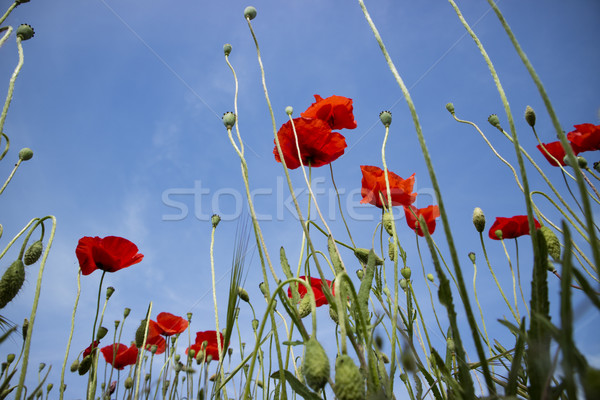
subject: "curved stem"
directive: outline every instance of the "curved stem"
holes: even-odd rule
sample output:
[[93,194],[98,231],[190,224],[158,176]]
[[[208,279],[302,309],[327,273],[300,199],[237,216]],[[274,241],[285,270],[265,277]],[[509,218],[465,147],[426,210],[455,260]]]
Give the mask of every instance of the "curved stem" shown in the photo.
[[3,129],[7,114],[13,95],[15,82],[24,63],[24,55],[22,45],[22,39],[18,35],[16,41],[18,49],[18,56],[19,58],[18,63],[13,73],[9,82],[8,92],[2,111],[0,115],[0,132],[3,132]]

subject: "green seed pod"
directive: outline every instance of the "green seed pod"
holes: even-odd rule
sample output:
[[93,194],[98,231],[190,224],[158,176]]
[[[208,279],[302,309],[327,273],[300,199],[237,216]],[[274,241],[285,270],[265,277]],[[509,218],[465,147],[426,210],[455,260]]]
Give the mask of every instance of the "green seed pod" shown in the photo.
[[249,20],[251,20],[255,18],[257,14],[257,12],[256,8],[252,6],[249,6],[244,9],[244,17]]
[[[236,115],[232,112],[227,112],[223,114],[222,120],[226,128],[229,129],[233,128],[236,122]],[[220,216],[219,219],[220,221]],[[213,224],[214,226],[214,221]]]
[[502,129],[500,123],[498,116],[495,114],[491,114],[488,118],[488,122],[493,126],[500,130]]
[[124,314],[124,319],[127,318],[131,311],[131,309],[126,307],[124,310],[123,316]]
[[359,369],[348,355],[340,355],[336,361],[335,383],[334,392],[339,400],[364,400],[366,397],[364,379]]
[[238,295],[240,298],[242,300],[248,303],[249,303],[249,296],[247,291],[241,287],[238,287]]
[[468,256],[472,262],[474,265],[476,261],[476,256],[474,252],[470,252],[469,251]]
[[407,267],[401,269],[401,275],[407,280],[411,278],[411,269]]
[[388,254],[391,261],[394,261],[395,257],[395,250],[394,243],[390,241],[388,244]]
[[286,114],[288,115],[292,115],[293,113],[293,107],[289,106],[288,105],[285,109]]
[[0,309],[5,307],[17,294],[20,290],[25,280],[25,274],[24,265],[21,260],[16,260],[6,270],[0,280]]
[[46,390],[48,394],[51,390],[52,390],[53,386],[52,382],[51,384],[50,382],[47,386]]
[[311,313],[310,297],[308,294],[304,296],[300,302],[299,307],[299,312],[300,318],[303,318],[307,316]]
[[115,288],[111,286],[108,286],[106,290],[106,298],[107,300],[110,299],[110,298],[115,291]]
[[96,340],[100,340],[104,338],[108,332],[108,330],[106,327],[100,326],[102,327],[99,327],[97,332],[96,339]]
[[17,37],[20,37],[22,41],[23,40],[28,40],[35,36],[33,35],[35,34],[34,30],[30,25],[26,24],[22,24],[17,28],[16,33]]
[[224,55],[227,56],[229,56],[232,50],[232,48],[231,44],[228,43],[223,46]]
[[408,286],[408,281],[404,278],[399,281],[399,283],[400,287],[404,290],[406,290]]
[[391,236],[393,236],[393,230],[394,218],[392,213],[390,212],[384,212],[382,219],[382,222],[385,229],[387,233]]
[[[366,249],[362,248],[355,248],[354,251],[355,256],[359,259],[362,263],[367,264],[369,253],[370,251]],[[376,255],[376,260],[375,265],[382,265],[384,264],[383,260]]]
[[533,127],[535,126],[536,120],[536,115],[533,109],[528,105],[526,108],[525,115],[525,119],[530,126]]
[[476,207],[473,212],[473,215],[472,220],[475,227],[477,231],[481,233],[485,230],[485,226],[486,222],[485,220],[485,216],[482,209],[478,207]]
[[427,278],[430,282],[434,282],[435,279],[433,274],[432,273],[428,273],[430,274],[427,274]]
[[125,389],[129,389],[133,388],[133,383],[134,385],[133,378],[131,377],[127,377],[124,383],[124,385]]
[[390,111],[382,111],[381,113],[380,111],[379,117],[382,123],[385,127],[389,127],[391,125],[392,119],[392,115]]
[[6,361],[9,366],[12,362],[13,362],[15,358],[15,354],[11,353],[7,355]]
[[41,256],[43,251],[43,243],[39,240],[29,246],[29,248],[25,251],[23,259],[25,265],[31,265],[35,263]]
[[557,237],[551,229],[546,226],[542,226],[539,230],[544,238],[546,242],[548,252],[552,257],[555,261],[560,261],[561,250],[560,243]]
[[81,375],[85,375],[89,370],[92,364],[92,357],[93,356],[89,355],[83,359],[79,365],[77,370],[80,376]]
[[27,318],[25,318],[22,327],[22,334],[23,340],[25,340],[27,339],[29,324],[29,322]]
[[256,331],[258,327],[259,323],[259,321],[257,319],[253,319],[252,322],[252,326],[254,331]]
[[78,371],[79,367],[80,364],[78,359],[77,359],[71,364],[70,369],[71,372],[75,372]]
[[20,160],[25,161],[26,161],[30,160],[33,156],[33,151],[29,148],[24,148],[20,150],[18,155]]
[[145,333],[146,329],[147,321],[145,319],[141,321],[139,326],[136,331],[135,338],[136,348],[141,348],[143,344],[144,340]]
[[455,109],[453,103],[450,102],[446,104],[446,108],[453,116],[455,113]]
[[357,278],[358,276],[359,280],[362,280],[363,279],[364,273],[363,269],[358,269],[356,272]]
[[314,390],[317,391],[324,387],[330,375],[330,366],[329,361],[324,349],[321,345],[315,338],[311,337],[305,344],[304,355],[302,367],[302,371],[307,384]]

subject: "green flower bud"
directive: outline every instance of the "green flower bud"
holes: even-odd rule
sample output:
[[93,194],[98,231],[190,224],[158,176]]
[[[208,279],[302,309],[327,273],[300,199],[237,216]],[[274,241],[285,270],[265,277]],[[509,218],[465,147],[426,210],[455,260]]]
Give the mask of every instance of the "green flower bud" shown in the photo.
[[286,114],[291,116],[293,113],[293,107],[289,106],[288,105],[285,109]]
[[535,126],[536,120],[536,115],[533,109],[528,105],[526,108],[525,115],[525,119],[530,126],[533,127]]
[[52,390],[53,386],[52,382],[51,384],[50,382],[47,386],[46,390],[48,394],[51,390]]
[[143,319],[145,320],[141,320],[140,324],[136,331],[135,336],[135,340],[136,346],[137,348],[141,348],[144,342],[144,338],[147,324],[147,320]]
[[269,296],[264,282],[262,282],[259,284],[259,288],[261,292],[264,296],[264,297],[268,298]]
[[300,318],[303,318],[307,316],[311,313],[310,297],[309,295],[305,295],[301,300],[299,306],[299,311]]
[[28,40],[35,36],[34,35],[34,30],[30,25],[26,24],[22,24],[17,28],[16,33],[17,37],[20,37],[22,41],[23,40]]
[[357,278],[358,276],[359,280],[362,280],[363,279],[364,273],[363,269],[358,269],[356,272]]
[[447,347],[448,351],[452,352],[453,354],[455,351],[455,344],[454,340],[450,337],[448,337],[447,340]]
[[391,236],[393,236],[393,230],[394,218],[392,212],[385,212],[383,213],[382,222],[384,227],[387,233]]
[[404,278],[399,281],[399,283],[400,287],[404,290],[406,290],[408,286],[408,281]]
[[24,263],[20,260],[16,260],[7,268],[0,280],[0,309],[5,307],[17,294],[20,290],[25,280],[25,274]]
[[547,260],[547,264],[546,266],[547,270],[554,273],[556,270],[556,269],[553,264],[551,260],[549,259]]
[[102,326],[100,327],[99,328],[97,332],[96,339],[96,340],[100,340],[104,338],[108,332],[108,329]]
[[500,130],[502,130],[498,116],[495,114],[491,114],[488,118],[488,122],[493,126]]
[[555,261],[560,261],[561,250],[560,243],[557,237],[551,229],[546,226],[542,226],[539,230],[544,238],[546,242],[548,253]]
[[89,370],[92,364],[92,357],[93,356],[89,355],[83,359],[79,365],[77,370],[80,376],[81,375],[85,375]]
[[390,241],[388,244],[388,254],[391,261],[394,261],[395,257],[395,248],[394,243]]
[[244,17],[249,20],[251,20],[255,18],[257,14],[257,12],[256,8],[252,6],[249,6],[244,9]]
[[[355,256],[359,259],[362,263],[367,264],[369,253],[370,251],[366,249],[362,248],[355,248],[354,251]],[[375,265],[382,265],[384,264],[383,260],[376,255],[376,260]]]
[[227,56],[229,56],[232,50],[232,45],[228,43],[223,46],[224,55]]
[[449,112],[453,115],[455,114],[455,111],[453,103],[450,102],[446,104],[446,108],[448,111]]
[[380,111],[379,117],[382,123],[386,128],[390,126],[392,121],[392,115],[390,111],[382,111],[381,113]]
[[16,354],[11,353],[7,355],[6,361],[9,366],[14,360],[16,356],[14,355]]
[[186,314],[188,322],[191,322],[192,318],[192,314],[193,313],[189,312]]
[[80,364],[78,359],[77,359],[71,364],[70,369],[70,371],[73,372],[78,371],[79,366]]
[[38,372],[40,372],[45,368],[46,364],[43,362],[39,364],[39,367]]
[[357,367],[349,356],[344,354],[339,356],[336,361],[335,382],[334,390],[336,397],[340,400],[364,400],[366,397],[364,379],[358,367]]
[[321,345],[315,338],[311,337],[305,344],[304,354],[302,368],[302,372],[308,386],[314,390],[317,391],[323,388],[327,382],[330,375],[330,366],[328,358],[324,349]]
[[238,287],[238,295],[240,298],[242,300],[248,303],[249,303],[249,296],[247,291],[241,287]]
[[435,279],[433,274],[432,273],[428,273],[430,274],[427,274],[427,278],[430,282],[434,282]]
[[586,169],[588,165],[588,164],[587,160],[583,157],[582,156],[578,156],[577,159],[578,164],[581,169]]
[[19,155],[18,155],[20,160],[25,161],[30,160],[33,156],[33,151],[29,148],[24,148],[19,151]]
[[410,279],[411,277],[411,269],[407,267],[405,267],[401,269],[401,275],[406,279]]
[[229,129],[233,128],[236,122],[236,115],[232,112],[227,112],[223,114],[222,120],[226,128]]
[[25,265],[31,265],[38,261],[42,254],[43,250],[43,245],[40,239],[29,246],[29,248],[25,251],[23,259]]
[[111,286],[108,286],[106,290],[106,298],[107,300],[110,299],[110,298],[115,291],[115,288]]
[[416,364],[414,354],[408,349],[406,350],[401,352],[401,362],[404,370],[409,372],[413,372],[416,371]]
[[390,360],[388,356],[384,353],[379,353],[380,358],[383,363],[386,364],[390,363]]
[[499,240],[502,240],[503,236],[502,230],[497,230],[494,232],[496,236]]
[[132,377],[127,377],[125,380],[124,385],[125,389],[129,389],[133,388],[134,382]]
[[124,314],[124,319],[127,318],[131,311],[131,309],[129,308],[125,308],[124,311],[123,316]]
[[336,313],[330,305],[329,310],[329,315],[332,320],[337,324],[339,324],[339,320],[337,312]]
[[476,258],[476,256],[474,252],[470,252],[469,251],[468,256],[472,262],[474,264],[475,264]]
[[29,322],[27,318],[25,318],[22,327],[22,334],[23,340],[26,340],[27,338],[28,332]]
[[478,207],[476,207],[473,212],[472,220],[475,227],[478,232],[480,233],[484,231],[486,222],[485,220],[485,216],[482,209]]
[[254,331],[256,331],[258,327],[259,323],[259,321],[257,319],[253,319],[252,322],[252,326]]

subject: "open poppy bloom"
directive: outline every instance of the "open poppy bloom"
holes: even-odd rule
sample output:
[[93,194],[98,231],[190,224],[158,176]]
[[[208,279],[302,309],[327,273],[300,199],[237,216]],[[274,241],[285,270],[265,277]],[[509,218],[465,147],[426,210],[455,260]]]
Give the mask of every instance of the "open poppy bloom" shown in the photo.
[[600,150],[600,125],[595,125],[588,123],[574,126],[576,130],[568,133],[567,136],[568,140],[573,144],[573,148],[577,148],[580,152]]
[[166,336],[170,336],[184,332],[188,327],[189,322],[185,319],[166,312],[162,312],[157,315],[155,328],[156,327],[160,334]]
[[[309,164],[313,167],[318,167],[329,164],[341,156],[347,146],[344,136],[337,132],[333,132],[327,123],[319,119],[305,118],[302,117],[293,119],[298,139],[298,144],[303,165]],[[277,134],[281,148],[286,164],[289,169],[295,169],[301,166],[296,144],[296,140],[292,126],[291,121],[282,125]],[[276,161],[281,162],[276,144],[273,151]]]
[[416,232],[419,236],[423,237],[424,235],[423,231],[421,230],[421,226],[418,220],[418,218],[422,216],[424,218],[429,234],[433,234],[436,226],[436,218],[440,217],[439,207],[436,205],[431,205],[425,208],[418,209],[414,206],[411,205],[410,207],[404,207],[406,219],[408,226]]
[[353,110],[352,99],[340,96],[333,95],[324,99],[318,95],[314,95],[316,101],[304,112],[301,115],[301,117],[313,118],[322,120],[328,123],[331,129],[355,129],[357,125],[354,119]]
[[[560,141],[557,141],[549,143],[543,145],[546,151],[545,152],[541,145],[536,146],[552,166],[556,166],[560,165],[565,166],[564,158],[566,154],[564,150]],[[576,156],[579,152],[577,147],[572,145],[572,150]],[[553,156],[556,160],[556,161],[552,159]]]
[[83,275],[88,275],[98,269],[108,272],[114,272],[140,262],[144,256],[138,253],[138,249],[136,245],[130,241],[120,237],[112,236],[108,236],[104,238],[96,237],[84,237],[79,240],[76,250],[76,254]]
[[[363,198],[360,203],[367,203],[372,204],[380,208],[383,208],[381,200],[383,195],[386,202],[386,206],[388,205],[386,185],[384,171],[378,167],[372,166],[360,166],[362,173],[362,182],[361,194]],[[392,201],[392,206],[402,205],[409,206],[416,200],[416,193],[412,193],[415,179],[414,178],[415,174],[411,175],[408,179],[404,179],[388,170],[388,176]]]
[[[166,339],[159,334],[156,334],[152,336],[150,336],[150,331],[149,329],[148,335],[146,339],[146,344],[145,349],[149,351],[152,351],[152,347],[156,344],[156,349],[155,354],[161,354],[165,352],[166,350]],[[151,323],[153,322],[152,320]]]
[[110,345],[102,348],[101,351],[107,363],[111,364],[115,369],[121,370],[126,366],[135,364],[137,360],[138,352],[137,348],[134,343],[129,347],[120,343]]
[[[216,336],[217,332],[214,330],[205,331],[197,332],[196,336],[195,343],[186,349],[186,354],[188,354],[188,351],[192,349],[195,351],[196,357],[202,349],[203,351],[203,344],[206,340],[207,343],[204,349],[205,357],[211,356],[213,360],[219,360],[219,353],[220,353]],[[223,345],[224,339],[223,334],[219,332],[220,337],[221,349]]]
[[[323,291],[322,280],[318,278],[313,278],[311,277],[309,282],[314,294],[317,308],[328,303],[327,299]],[[307,294],[307,290],[305,286],[301,284],[298,284],[298,292],[301,299]],[[334,288],[331,281],[325,280],[326,284],[331,288],[332,294],[334,294]],[[292,293],[291,288],[288,288],[288,297],[292,299]],[[306,276],[300,276],[299,278],[306,281]]]
[[[499,230],[502,231],[502,238],[507,239],[516,238],[521,236],[530,234],[527,215],[519,215],[508,218],[504,217],[497,217],[489,232],[489,238],[496,240],[500,240],[495,233]],[[534,219],[534,224],[536,229],[540,228],[541,226],[538,221]]]
[[97,351],[100,341],[98,340],[96,340],[91,344],[83,351],[82,358],[84,358],[91,354],[92,350],[92,347],[94,347],[94,351]]

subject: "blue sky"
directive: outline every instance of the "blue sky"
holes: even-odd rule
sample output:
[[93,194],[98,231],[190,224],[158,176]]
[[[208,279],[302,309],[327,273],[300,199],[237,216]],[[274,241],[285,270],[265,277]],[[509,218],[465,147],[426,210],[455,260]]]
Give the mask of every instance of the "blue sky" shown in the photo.
[[[250,3],[235,1],[209,2],[78,1],[56,0],[52,2],[33,1],[18,7],[4,24],[30,23],[37,34],[24,44],[25,58],[4,130],[11,139],[11,151],[0,167],[4,177],[9,173],[19,148],[32,147],[35,157],[23,165],[0,200],[3,246],[32,218],[53,214],[59,219],[56,240],[48,260],[32,351],[31,378],[38,362],[53,363],[52,381],[57,385],[76,291],[76,243],[81,236],[123,236],[135,242],[146,257],[142,263],[106,277],[105,284],[117,288],[104,317],[108,328],[127,306],[133,310],[126,328],[133,332],[151,300],[154,310],[183,315],[193,311],[192,332],[214,328],[209,270],[210,215],[217,211],[224,217],[216,232],[216,265],[220,291],[225,292],[236,228],[244,193],[238,160],[219,117],[233,108],[234,83],[221,49],[226,42],[234,46],[230,58],[239,78],[239,124],[246,146],[252,188],[258,190],[256,212],[273,217],[261,223],[270,253],[275,260],[281,245],[296,265],[302,232],[291,212],[281,204],[289,195],[280,164],[273,161],[273,132],[261,85],[256,51],[241,11]],[[347,96],[354,99],[355,131],[342,131],[348,143],[345,155],[333,164],[336,181],[355,218],[349,223],[359,246],[369,248],[380,211],[372,206],[358,206],[361,175],[359,165],[381,165],[380,154],[384,131],[377,117],[381,110],[392,110],[393,121],[387,149],[389,169],[405,178],[416,172],[419,208],[436,202],[409,112],[357,2],[289,1],[257,1],[258,17],[252,22],[260,43],[268,87],[278,127],[286,121],[285,106],[294,106],[296,116],[311,104],[314,94]],[[444,105],[453,101],[458,117],[476,121],[503,156],[516,165],[513,146],[486,122],[489,114],[497,112],[504,127],[507,119],[485,63],[448,3],[389,1],[367,2],[371,14],[404,81],[410,89],[436,169],[464,269],[471,273],[467,252],[477,252],[482,288],[492,284],[471,221],[473,207],[483,207],[490,227],[495,217],[525,214],[524,202],[508,169],[501,166],[476,132],[453,121]],[[600,5],[591,0],[532,2],[505,0],[498,4],[544,83],[566,133],[577,123],[600,123],[600,77],[597,73]],[[537,130],[544,142],[556,140],[539,94],[486,1],[459,4],[493,60],[512,107],[521,143],[560,187],[561,174],[547,165],[535,148],[536,140],[522,117],[527,104],[537,110]],[[82,278],[82,292],[70,362],[89,342],[100,273]],[[2,313],[18,324],[29,314],[37,271],[29,271],[25,288]],[[257,285],[262,279],[256,252],[247,264],[245,286],[256,305],[263,304]],[[16,47],[12,38],[1,50],[2,94],[17,61]],[[420,270],[413,234],[401,219],[397,226],[411,265]],[[313,179],[323,179],[320,206],[327,210],[331,197],[328,167],[313,170]],[[508,267],[499,242],[486,243],[498,272]],[[491,285],[488,296],[481,296],[482,306],[492,308],[502,300]],[[600,347],[583,334],[580,339],[597,363]],[[520,259],[527,273],[529,239],[520,239]],[[337,212],[331,227],[341,240],[348,240]],[[599,318],[583,313],[581,325],[600,328]],[[291,172],[295,188],[305,187],[300,170]],[[322,324],[324,335],[330,335],[335,327],[326,318]],[[532,188],[546,189],[531,169]],[[82,379],[68,373],[67,385],[77,387]],[[353,271],[357,266],[350,253],[342,254]],[[195,186],[209,191],[201,197],[191,195]],[[433,236],[443,248],[443,233],[440,227]],[[558,293],[557,281],[550,276],[553,293]],[[427,272],[433,272],[428,257],[424,256]],[[223,312],[227,295],[218,296]],[[548,215],[557,223],[559,216],[549,210]],[[589,164],[599,160],[587,153]],[[507,245],[514,258],[514,243]]]

